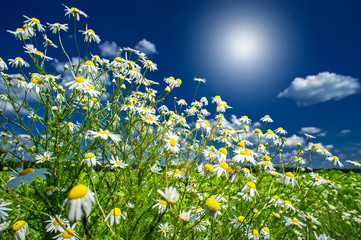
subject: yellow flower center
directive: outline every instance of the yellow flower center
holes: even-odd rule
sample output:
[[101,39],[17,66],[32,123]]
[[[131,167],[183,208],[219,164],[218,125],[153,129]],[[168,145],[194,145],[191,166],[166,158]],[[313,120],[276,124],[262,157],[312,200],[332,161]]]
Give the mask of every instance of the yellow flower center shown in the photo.
[[246,145],[242,142],[240,142],[236,145],[239,147],[240,147],[244,148],[245,146]]
[[264,161],[270,161],[270,157],[268,156],[264,156]]
[[20,57],[16,57],[15,60],[19,61],[23,61],[24,60]]
[[289,221],[293,222],[291,223],[297,224],[300,222],[297,220],[293,219]]
[[269,129],[268,129],[267,131],[268,132],[266,133],[270,135],[275,133],[271,130]]
[[164,206],[167,206],[167,202],[163,200],[160,200],[159,203],[160,204]]
[[90,66],[94,66],[94,63],[92,61],[88,60],[89,61],[86,61],[84,65]]
[[47,191],[52,191],[56,188],[54,186],[51,186],[47,187],[46,191],[49,192]]
[[204,167],[205,169],[212,172],[214,169],[214,167],[210,164],[206,164]]
[[122,166],[124,164],[122,162],[118,161],[116,161],[115,164],[119,166]]
[[63,221],[60,219],[56,219],[53,221],[53,225],[61,225]]
[[32,81],[32,83],[39,84],[40,85],[44,84],[44,80],[40,78],[33,78]]
[[182,84],[182,80],[180,79],[176,79],[176,81],[180,84]]
[[95,88],[90,84],[87,84],[88,88],[92,90]]
[[289,172],[285,173],[285,175],[291,178],[294,178],[295,177],[293,173],[292,172]]
[[245,217],[243,216],[239,216],[237,219],[237,220],[239,223],[243,223],[245,219]]
[[43,55],[45,54],[42,52],[37,50],[34,52],[38,55],[44,56]]
[[219,151],[220,152],[227,156],[227,152],[228,153],[226,149],[224,148],[220,148]]
[[314,176],[314,177],[319,180],[321,180],[321,177],[317,175]]
[[225,170],[229,169],[228,168],[228,164],[225,162],[223,162],[218,165],[223,168]]
[[111,133],[106,131],[98,131],[99,134],[110,135],[111,135]]
[[214,154],[213,152],[208,152],[208,156],[209,154],[210,156]]
[[270,116],[269,115],[265,115],[264,118],[270,118]]
[[292,203],[290,201],[286,200],[285,199],[285,203],[290,204],[288,205],[292,205]]
[[72,7],[71,10],[75,12],[79,12],[79,9],[78,8]]
[[63,231],[62,236],[64,238],[69,239],[73,237],[75,232],[72,228],[67,228],[67,229]]
[[219,209],[219,205],[220,206],[218,201],[216,199],[212,198],[208,198],[206,201],[206,204],[210,209],[215,211]]
[[31,20],[37,24],[40,24],[40,20],[36,18],[31,18]]
[[336,156],[334,156],[332,157],[334,161],[339,161],[339,158]]
[[255,189],[256,187],[255,183],[253,182],[248,182],[247,185],[249,188]]
[[115,208],[111,210],[111,215],[116,216],[121,216],[121,210],[119,208]]
[[268,227],[264,227],[262,228],[265,232],[270,233],[270,229]]
[[88,187],[82,184],[76,185],[78,186],[73,187],[69,193],[68,198],[72,200],[75,199],[83,198],[87,195],[89,191]]
[[45,161],[49,161],[51,159],[48,157],[44,157],[46,156],[42,157],[42,160]]
[[81,77],[77,77],[75,80],[75,82],[80,83],[86,82],[85,81],[86,79],[85,78],[80,76]]
[[21,220],[22,221],[17,221],[13,226],[13,231],[15,231],[15,232],[23,228],[27,224],[26,222]]
[[210,125],[208,121],[206,120],[204,120],[205,125],[208,127],[210,127]]
[[281,198],[277,195],[276,195],[272,197],[276,200],[281,200]]
[[258,229],[257,231],[256,229],[252,231],[253,235],[257,235],[255,236],[259,235]]
[[174,138],[170,138],[170,144],[173,148],[175,146],[177,142],[176,141]]
[[242,155],[251,156],[249,151],[248,150],[244,150],[243,152],[242,150],[240,154]]
[[263,132],[259,129],[257,129],[253,132],[257,134],[261,133]]
[[85,156],[86,159],[94,158],[96,156],[94,154],[90,152],[91,153],[87,153]]
[[263,161],[264,165],[270,166],[270,162],[268,161],[264,161],[264,163]]
[[33,172],[34,171],[33,168],[27,168],[23,170],[24,171],[19,172],[19,176],[25,176]]
[[162,229],[163,232],[166,232],[168,230],[167,226],[163,226]]
[[181,174],[182,172],[182,171],[178,169],[174,169],[173,172],[177,174]]

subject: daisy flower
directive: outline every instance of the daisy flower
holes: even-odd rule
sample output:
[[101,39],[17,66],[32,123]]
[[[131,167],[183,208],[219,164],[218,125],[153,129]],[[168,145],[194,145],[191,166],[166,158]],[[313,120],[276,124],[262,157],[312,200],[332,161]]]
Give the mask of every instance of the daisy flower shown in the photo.
[[45,228],[46,228],[46,232],[62,232],[63,230],[62,224],[67,225],[69,224],[69,221],[66,219],[61,219],[61,215],[56,215],[55,217],[51,216],[50,215],[50,220],[44,221],[47,223],[48,223]]
[[291,172],[286,172],[282,177],[280,180],[280,183],[284,184],[286,186],[291,183],[292,187],[294,187],[297,183],[297,182],[293,173]]
[[92,74],[96,74],[98,72],[97,68],[92,61],[89,60],[85,62],[84,65],[82,65],[81,69],[83,70],[84,74],[88,74],[86,73]]
[[270,117],[269,115],[265,115],[264,117],[260,119],[262,122],[273,122],[273,121]]
[[283,135],[287,134],[287,131],[285,130],[281,127],[278,128],[274,131],[278,134],[283,134]]
[[147,124],[154,124],[158,125],[159,116],[153,115],[154,114],[151,114],[147,115],[142,115],[141,117],[143,121]]
[[291,209],[292,211],[296,211],[296,209],[291,202],[292,201],[286,200],[283,202],[283,206],[281,207],[284,207],[286,209]]
[[283,206],[284,202],[278,195],[274,195],[269,201],[268,204],[272,204],[277,207],[279,206]]
[[251,153],[251,150],[245,149],[247,150],[238,149],[240,150],[235,150],[235,156],[231,159],[234,161],[238,163],[241,162],[241,164],[245,163],[250,163],[254,165],[256,164],[256,160],[254,158]]
[[14,232],[14,239],[17,240],[25,240],[26,238],[27,233],[28,235],[29,229],[28,225],[25,221],[21,220],[15,223],[12,228]]
[[4,223],[3,221],[0,225],[0,235],[10,227],[11,221],[5,221]]
[[273,132],[272,130],[268,129],[265,135],[264,136],[266,139],[275,141],[276,140],[278,139],[278,135]]
[[284,221],[286,226],[293,225],[297,226],[301,228],[304,226],[305,226],[307,225],[301,222],[296,218],[290,219],[292,218],[287,217],[286,216]]
[[67,82],[65,85],[65,86],[69,86],[69,89],[75,89],[83,91],[89,89],[88,85],[90,85],[91,84],[90,79],[79,76],[80,77],[75,78],[74,81]]
[[8,69],[7,65],[6,64],[4,60],[3,62],[3,60],[0,56],[0,71],[3,71]]
[[214,166],[213,166],[210,164],[205,164],[203,168],[204,175],[208,177],[214,172]]
[[328,161],[333,161],[331,162],[335,165],[338,165],[339,167],[343,167],[343,165],[337,156],[334,156],[326,158]]
[[63,4],[63,5],[66,9],[65,10],[65,16],[69,15],[70,18],[70,15],[73,15],[76,20],[79,21],[80,19],[80,15],[82,15],[87,18],[89,16],[82,11],[77,8],[73,7],[72,8],[68,8],[67,6]]
[[354,166],[360,167],[361,165],[359,162],[355,161],[347,160],[346,162],[352,163]]
[[25,40],[29,38],[29,37],[26,33],[23,28],[18,28],[14,31],[8,30],[6,31],[14,35],[16,39],[21,40]]
[[119,158],[117,155],[114,159],[114,156],[111,156],[111,160],[110,158],[109,161],[112,166],[111,168],[113,169],[118,168],[122,168],[122,169],[128,166],[128,164],[125,164],[123,161],[119,160]]
[[120,219],[123,218],[125,220],[127,216],[127,213],[122,213],[120,209],[119,208],[115,208],[111,210],[109,214],[105,219],[105,221],[110,220],[110,224],[111,226],[115,223],[114,222],[118,225],[120,223]]
[[165,212],[167,208],[167,202],[163,200],[157,200],[156,199],[157,203],[151,207],[153,208],[151,209],[158,208],[158,213],[160,214]]
[[20,57],[16,57],[15,59],[9,59],[9,63],[12,67],[16,66],[15,67],[21,66],[19,67],[26,66],[24,67],[29,67],[30,65]]
[[162,168],[160,167],[156,164],[155,164],[151,166],[150,165],[150,169],[152,173],[154,173],[159,174],[160,172],[161,170],[162,172]]
[[27,20],[23,22],[26,23],[29,27],[33,27],[33,28],[37,27],[37,30],[41,32],[45,31],[44,25],[41,24],[39,19],[35,18],[30,18],[24,15],[23,15]]
[[59,30],[67,31],[68,29],[68,24],[64,24],[56,23],[52,24],[46,23],[49,25],[50,29],[51,30],[53,34],[55,34],[59,32],[61,31]]
[[270,229],[267,227],[263,227],[261,231],[261,235],[262,234],[264,239],[269,239],[270,237]]
[[45,42],[43,44],[46,49],[48,46],[51,46],[55,48],[58,48],[58,46],[53,43],[47,36],[46,34],[43,35]]
[[166,150],[174,154],[176,154],[178,153],[180,149],[179,148],[179,142],[178,144],[179,137],[175,134],[171,132],[168,132],[165,137],[164,141],[166,144],[165,146]]
[[218,215],[216,214],[220,214],[218,210],[219,210],[220,206],[219,202],[214,198],[211,197],[206,200],[206,202],[204,208],[205,213],[214,218]]
[[118,142],[121,140],[120,137],[120,135],[111,133],[107,130],[104,130],[104,132],[101,128],[100,131],[96,131],[88,130],[87,135],[94,139],[97,138],[102,138],[100,139],[107,140],[109,138],[113,141],[117,143]]
[[242,192],[246,194],[249,193],[249,194],[252,199],[255,195],[255,194],[259,196],[258,192],[257,192],[255,183],[253,182],[248,182],[241,191]]
[[79,239],[79,236],[77,232],[75,232],[74,228],[76,227],[77,223],[75,223],[71,226],[71,228],[69,224],[66,225],[66,229],[61,228],[60,233],[61,231],[61,233],[53,237],[53,239],[60,240],[75,240]]
[[191,210],[187,211],[182,210],[179,214],[179,216],[182,221],[187,223],[188,222],[191,220]]
[[206,79],[204,78],[194,78],[194,81],[199,82],[206,83]]
[[229,167],[227,163],[226,162],[222,162],[219,164],[214,166],[214,171],[212,172],[215,172],[219,178],[223,173],[225,173],[226,176],[228,173],[227,171]]
[[6,221],[5,220],[8,215],[9,214],[4,211],[11,211],[12,209],[10,208],[4,207],[9,205],[12,203],[8,202],[7,202],[2,199],[0,199],[0,220]]
[[95,32],[91,29],[87,29],[87,25],[85,31],[79,30],[79,32],[82,32],[85,36],[85,37],[84,41],[86,42],[90,42],[94,41],[98,43],[101,41],[99,36],[95,34]]
[[177,202],[179,199],[179,194],[176,188],[172,186],[168,187],[167,187],[164,192],[162,190],[158,189],[158,193],[168,202],[173,204]]
[[95,164],[99,164],[101,163],[97,162],[97,157],[92,152],[88,152],[90,153],[85,154],[84,159],[83,158],[82,163],[87,163],[85,164],[89,167],[93,167],[97,165]]
[[260,235],[258,230],[256,229],[255,229],[251,231],[247,234],[249,240],[250,239],[259,240],[261,236]]
[[222,101],[221,97],[217,95],[218,96],[212,97],[212,103],[220,104]]
[[10,178],[6,185],[5,186],[6,189],[13,190],[19,187],[23,184],[32,183],[35,177],[39,177],[45,179],[46,179],[46,175],[44,174],[51,174],[45,168],[39,169],[27,168],[23,170],[22,168],[17,168],[17,172],[9,174],[14,175],[14,177]]
[[238,228],[247,222],[246,221],[246,220],[244,216],[240,216],[238,217],[234,216],[233,220],[232,218],[231,221],[233,224],[234,228]]
[[89,215],[91,212],[92,207],[95,202],[94,195],[94,194],[87,186],[80,184],[71,189],[68,196],[68,202],[67,209],[68,217],[70,221],[76,220],[77,221],[81,220],[83,214]]
[[162,233],[164,237],[167,237],[167,233],[168,234],[172,231],[172,227],[170,224],[169,226],[167,222],[164,224],[162,224],[162,223],[158,225],[158,227],[161,228],[157,231]]
[[46,151],[42,154],[36,154],[35,157],[36,163],[39,163],[48,162],[53,159],[56,159],[56,157],[51,157],[53,153],[48,151]]

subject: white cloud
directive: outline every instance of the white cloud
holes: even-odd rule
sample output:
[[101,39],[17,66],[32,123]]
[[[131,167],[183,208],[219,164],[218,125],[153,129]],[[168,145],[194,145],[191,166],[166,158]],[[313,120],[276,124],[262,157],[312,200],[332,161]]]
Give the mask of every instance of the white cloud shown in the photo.
[[99,45],[99,49],[101,50],[101,54],[99,54],[103,57],[115,57],[119,52],[120,47],[113,41],[114,42],[105,41],[105,42]]
[[287,138],[287,140],[284,144],[285,147],[296,147],[298,143],[299,144],[303,145],[305,143],[305,139],[301,137],[294,134],[294,135],[290,136],[292,137]]
[[360,89],[360,84],[356,79],[349,76],[345,76],[327,72],[322,72],[317,75],[309,76],[305,78],[295,78],[289,87],[282,92],[278,94],[278,98],[285,97],[294,100],[298,106],[306,106],[314,104],[331,100],[340,100],[350,95],[358,93]]
[[351,134],[351,130],[349,129],[345,129],[341,131],[340,131],[338,135],[341,136],[345,136],[349,134],[350,132]]
[[326,132],[323,132],[322,129],[315,127],[304,127],[298,132],[301,134],[307,134],[315,136],[322,137],[326,136]]
[[145,39],[139,41],[137,45],[134,47],[135,49],[140,51],[148,55],[156,54],[159,52],[157,52],[155,44]]

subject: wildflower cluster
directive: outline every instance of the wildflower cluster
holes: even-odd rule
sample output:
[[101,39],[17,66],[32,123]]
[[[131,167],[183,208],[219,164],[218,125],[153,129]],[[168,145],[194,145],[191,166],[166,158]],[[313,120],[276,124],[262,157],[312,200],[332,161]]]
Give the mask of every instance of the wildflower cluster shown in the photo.
[[[26,17],[23,27],[8,32],[24,43],[26,58],[16,57],[7,62],[0,57],[1,97],[1,127],[0,156],[3,167],[0,185],[3,190],[0,196],[0,234],[24,240],[31,234],[38,239],[129,239],[188,238],[204,239],[220,236],[224,239],[310,239],[326,239],[328,235],[340,237],[328,227],[324,212],[331,211],[335,219],[346,221],[350,229],[359,227],[361,216],[360,209],[347,210],[347,206],[336,200],[345,187],[340,184],[343,177],[333,178],[312,170],[312,162],[325,158],[332,165],[342,166],[340,159],[324,149],[319,149],[317,145],[307,146],[312,136],[308,135],[306,145],[299,144],[294,154],[284,153],[287,132],[281,127],[274,129],[272,117],[265,115],[255,129],[251,119],[244,115],[236,119],[231,127],[224,115],[231,106],[219,96],[208,99],[204,97],[188,103],[183,99],[177,100],[174,109],[167,107],[165,97],[182,84],[182,80],[172,76],[166,77],[161,81],[147,79],[145,74],[157,70],[157,66],[142,52],[124,47],[113,60],[88,54],[90,45],[99,43],[102,39],[91,29],[77,31],[76,23],[88,15],[78,9],[65,6],[65,15],[74,19],[74,32],[82,34],[87,45],[87,52],[81,56],[76,36],[74,38],[78,57],[71,57],[62,44],[62,35],[69,30],[68,24],[52,23],[42,24],[39,19]],[[48,56],[47,51],[51,47],[67,57],[62,73],[57,76],[50,74],[55,56]],[[202,78],[194,78],[198,85],[207,81]],[[39,35],[43,37],[43,46],[37,45]],[[354,166],[360,166],[358,162],[350,161]],[[358,186],[354,185],[349,188],[356,191]]]

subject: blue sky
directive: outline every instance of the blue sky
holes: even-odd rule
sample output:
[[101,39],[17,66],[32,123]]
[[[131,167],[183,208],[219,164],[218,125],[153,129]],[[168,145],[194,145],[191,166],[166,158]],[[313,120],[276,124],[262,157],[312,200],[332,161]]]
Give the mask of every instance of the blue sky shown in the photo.
[[[99,46],[91,43],[91,52],[111,59],[115,51],[121,47],[134,47],[149,53],[149,57],[157,64],[159,70],[147,76],[151,79],[162,83],[164,77],[172,76],[182,79],[184,85],[171,94],[190,103],[196,87],[193,77],[206,78],[207,83],[199,88],[197,98],[204,96],[210,98],[219,95],[233,108],[226,113],[230,125],[235,124],[231,120],[233,115],[240,117],[246,114],[256,125],[260,118],[267,114],[274,120],[271,129],[282,127],[288,131],[289,144],[304,141],[306,133],[316,136],[312,143],[320,143],[344,162],[348,160],[361,161],[361,97],[359,93],[361,72],[361,1],[355,1],[229,1],[225,0],[173,1],[114,1],[110,2],[90,1],[1,1],[0,30],[1,34],[0,57],[4,59],[12,59],[18,56],[25,56],[21,46],[7,30],[13,30],[23,25],[24,15],[38,18],[43,24],[56,22],[73,24],[64,14],[63,3],[69,7],[76,7],[88,14],[89,18],[80,22],[78,29],[85,30],[85,23],[99,35],[102,41]],[[65,43],[70,45],[74,42],[70,36]],[[59,62],[66,61],[62,56],[58,56]]]

